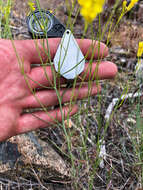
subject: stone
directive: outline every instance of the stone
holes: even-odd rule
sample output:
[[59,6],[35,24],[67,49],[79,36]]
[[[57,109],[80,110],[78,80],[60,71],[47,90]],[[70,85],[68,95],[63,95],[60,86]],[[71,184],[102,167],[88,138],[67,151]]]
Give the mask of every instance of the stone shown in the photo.
[[0,173],[10,177],[21,176],[26,178],[27,177],[32,175],[34,176],[33,170],[39,172],[36,172],[38,176],[42,179],[47,179],[52,181],[56,181],[62,183],[62,181],[70,181],[70,171],[64,160],[61,157],[47,142],[43,141],[36,136],[34,131],[29,133],[16,136],[15,136],[4,142],[0,142]]

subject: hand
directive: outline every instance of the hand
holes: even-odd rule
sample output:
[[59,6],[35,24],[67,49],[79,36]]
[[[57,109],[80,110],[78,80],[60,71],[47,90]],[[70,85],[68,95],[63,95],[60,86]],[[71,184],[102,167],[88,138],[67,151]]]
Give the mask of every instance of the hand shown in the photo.
[[[37,52],[37,46],[40,50],[41,58],[45,64],[47,57],[44,51],[42,44],[40,40],[29,40],[13,41],[16,49],[17,54],[23,63],[23,70],[25,74],[23,74],[22,70],[19,63],[14,49],[11,41],[9,40],[0,39],[0,141],[7,139],[18,134],[24,133],[41,127],[45,127],[56,121],[62,121],[61,111],[58,107],[53,110],[49,110],[48,114],[43,111],[34,112],[34,114],[28,113],[23,114],[23,109],[28,108],[33,108],[40,107],[40,104],[35,97],[46,107],[53,106],[58,104],[58,99],[55,90],[50,89],[37,90],[34,97],[32,93],[25,80],[25,76],[27,76],[28,82],[32,89],[39,89],[40,85],[39,84],[49,87],[51,86],[51,82],[53,82],[53,76],[51,66],[46,66],[46,72],[50,80],[49,82],[45,76],[44,69],[41,67],[37,67],[31,68],[31,64],[37,64],[41,63],[39,55]],[[105,79],[112,78],[117,74],[117,69],[115,65],[110,62],[104,61],[99,64],[98,75],[99,79]],[[77,40],[82,51],[84,55],[88,53],[88,55],[86,59],[90,59],[92,50],[95,48],[94,58],[97,58],[98,54],[97,42],[94,47],[90,48],[91,44],[91,40]],[[94,77],[94,74],[96,67],[96,63],[93,63],[90,71],[89,66],[87,62],[86,64],[84,72],[80,75],[79,80],[85,77],[85,81],[89,80],[90,72],[94,79],[97,77],[97,73]],[[88,85],[84,84],[79,91],[77,86],[74,91],[74,94],[79,100],[88,96]],[[57,49],[60,39],[50,39],[48,40],[51,58],[53,59]],[[69,114],[70,116],[74,114],[78,111],[78,106],[73,104],[72,108],[69,106],[63,106],[63,111],[65,118]],[[63,93],[62,103],[69,102],[72,95],[72,88],[67,89],[64,92],[64,88],[61,88],[60,93],[61,95]],[[101,43],[100,48],[100,57],[104,57],[108,54],[108,50],[105,45]],[[90,95],[95,95],[99,89],[93,82],[92,89]],[[61,77],[60,83],[66,83],[66,79]]]

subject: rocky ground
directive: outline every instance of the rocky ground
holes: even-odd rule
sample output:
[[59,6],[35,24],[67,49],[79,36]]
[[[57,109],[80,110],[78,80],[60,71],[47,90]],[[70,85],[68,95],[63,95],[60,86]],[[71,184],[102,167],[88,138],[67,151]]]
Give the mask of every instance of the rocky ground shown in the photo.
[[[103,96],[100,109],[98,107],[98,97],[93,97],[91,100],[88,114],[82,113],[80,117],[85,128],[89,125],[90,129],[88,132],[87,152],[90,158],[90,168],[87,168],[86,162],[81,157],[78,149],[81,145],[79,141],[80,132],[73,127],[77,125],[74,117],[70,122],[70,128],[73,133],[72,153],[76,156],[77,160],[76,167],[78,167],[75,179],[70,172],[71,168],[71,163],[67,155],[67,143],[62,129],[58,127],[52,128],[48,128],[24,135],[12,138],[6,142],[0,143],[0,184],[3,189],[29,189],[70,190],[75,189],[73,184],[78,183],[78,189],[89,189],[88,184],[88,178],[96,159],[97,152],[97,139],[104,135],[104,146],[106,150],[106,156],[101,166],[97,168],[93,178],[93,187],[90,189],[100,190],[105,189],[114,190],[125,189],[138,190],[142,188],[141,171],[141,167],[142,163],[134,164],[139,162],[138,158],[134,150],[135,142],[131,139],[139,135],[134,129],[136,125],[136,118],[137,108],[136,106],[138,98],[134,96],[139,89],[134,73],[134,69],[136,62],[136,55],[139,41],[143,40],[143,6],[142,1],[139,1],[139,5],[128,15],[124,18],[115,32],[110,34],[112,37],[108,44],[110,48],[107,59],[117,64],[119,72],[115,80],[106,82],[100,81],[103,88],[102,95]],[[26,18],[28,11],[27,1],[19,0],[15,0],[11,18],[11,27],[14,39],[26,39],[31,38],[28,32],[26,22]],[[41,7],[45,9],[52,10],[59,20],[66,25],[70,8],[66,1],[60,0],[40,0]],[[105,125],[108,114],[106,110],[115,97],[119,99],[126,85],[128,81],[128,93],[132,94],[130,98],[125,100],[124,102],[120,101],[116,107],[115,112],[109,126],[105,130]],[[81,16],[79,15],[74,25],[74,34],[77,38],[81,38],[84,27],[84,22]],[[104,13],[101,19],[103,27],[106,22],[111,12],[111,5],[108,5],[105,9]],[[142,103],[143,95],[140,95],[141,118],[143,118],[143,107]],[[94,33],[98,36],[98,25],[96,21],[94,23]],[[91,38],[91,32],[88,30],[85,38]],[[74,10],[71,17],[73,21],[76,14],[76,10]],[[103,40],[106,44],[107,35],[106,32]],[[142,141],[137,148],[142,149]],[[118,17],[119,12],[116,12],[114,18]],[[100,116],[100,128],[97,116]],[[141,122],[139,127],[143,127],[143,122]],[[9,156],[15,151],[15,156]],[[85,106],[88,101],[84,100]],[[143,90],[141,86],[140,91]]]

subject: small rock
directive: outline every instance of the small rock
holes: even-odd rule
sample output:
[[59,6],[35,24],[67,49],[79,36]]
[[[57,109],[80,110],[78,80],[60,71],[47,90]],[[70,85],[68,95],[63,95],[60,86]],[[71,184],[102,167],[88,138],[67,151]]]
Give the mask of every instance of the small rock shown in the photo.
[[53,180],[60,181],[60,183],[71,180],[70,179],[70,174],[69,169],[66,165],[66,164],[59,154],[47,143],[46,142],[41,140],[36,136],[34,132],[29,132],[31,133],[19,135],[11,138],[8,141],[0,143],[0,173],[10,177],[19,176],[26,177],[31,176],[31,173],[34,177],[34,174],[31,169],[32,167],[36,171],[38,171],[38,177],[40,177],[43,179],[47,179],[53,181]]
[[128,118],[127,121],[129,123],[136,124],[136,120],[135,120],[132,118]]
[[125,49],[124,49],[119,46],[114,46],[109,50],[113,53],[118,54],[124,56],[124,55],[128,55],[130,53]]
[[126,61],[126,58],[122,57],[120,60],[122,64],[123,62],[123,64],[126,63],[127,59]]

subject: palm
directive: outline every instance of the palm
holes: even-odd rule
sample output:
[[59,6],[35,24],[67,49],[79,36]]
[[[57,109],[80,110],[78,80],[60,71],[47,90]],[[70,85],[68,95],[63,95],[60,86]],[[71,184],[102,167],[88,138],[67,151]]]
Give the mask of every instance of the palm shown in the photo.
[[[1,39],[0,62],[0,106],[0,116],[1,114],[0,123],[1,123],[0,128],[1,133],[0,134],[0,139],[7,137],[7,135],[11,136],[17,134],[18,120],[22,112],[23,104],[22,106],[22,101],[27,97],[30,95],[30,91],[25,82],[24,76],[21,74],[15,52],[10,41],[2,40]],[[25,73],[30,73],[30,63],[27,62],[25,68]],[[16,51],[20,51],[20,49],[18,50]]]
[[[41,67],[31,68],[31,63],[40,63],[40,59],[38,55],[37,50],[35,47],[35,43],[33,40],[19,41],[14,41],[15,46],[17,54],[21,60],[21,64],[18,60],[13,46],[11,40],[4,40],[0,39],[0,50],[0,117],[0,141],[1,141],[17,134],[18,134],[33,130],[40,127],[44,127],[48,125],[48,123],[53,123],[56,118],[59,122],[62,119],[60,109],[56,108],[55,110],[49,111],[48,115],[44,112],[40,111],[35,113],[36,117],[29,113],[27,114],[22,114],[24,108],[35,107],[40,107],[40,105],[32,94],[32,93],[25,80],[25,78],[22,72],[24,69],[24,74],[30,78],[28,82],[31,88],[35,89],[39,88],[39,83],[43,85],[50,86],[49,82],[46,78],[43,70]],[[54,90],[48,90],[36,91],[36,96],[44,106],[50,106],[57,105],[58,101],[57,96]],[[108,62],[104,62],[99,69],[99,78],[113,78],[117,71],[116,66],[112,63]],[[75,90],[75,94],[77,97],[77,99],[82,99],[88,95],[88,85],[83,85],[79,92],[77,87]],[[51,57],[52,59],[57,49],[60,39],[50,39],[49,42]],[[92,41],[88,40],[81,43],[81,49],[85,55]],[[72,93],[71,89],[68,89],[64,95],[63,100],[62,98],[63,103],[69,101]],[[40,41],[37,41],[43,61],[48,60],[42,48]],[[46,70],[51,82],[53,78],[50,66],[46,66]],[[77,112],[77,105],[74,105],[71,110],[69,114],[72,115]],[[92,90],[91,95],[97,94],[97,88],[94,83]],[[69,106],[63,106],[63,112],[67,115],[69,111]],[[93,63],[92,72],[94,72],[97,63]],[[101,54],[103,54],[103,49],[106,46],[102,45],[101,48]],[[66,82],[65,79],[61,78],[61,82]],[[88,81],[88,72],[85,80]],[[104,53],[104,55],[107,55],[107,49]],[[95,51],[95,57],[98,55]],[[86,70],[88,65],[87,63],[85,68]],[[36,83],[32,81],[38,81]],[[62,88],[60,92],[62,94]],[[20,66],[24,65],[24,67]]]

